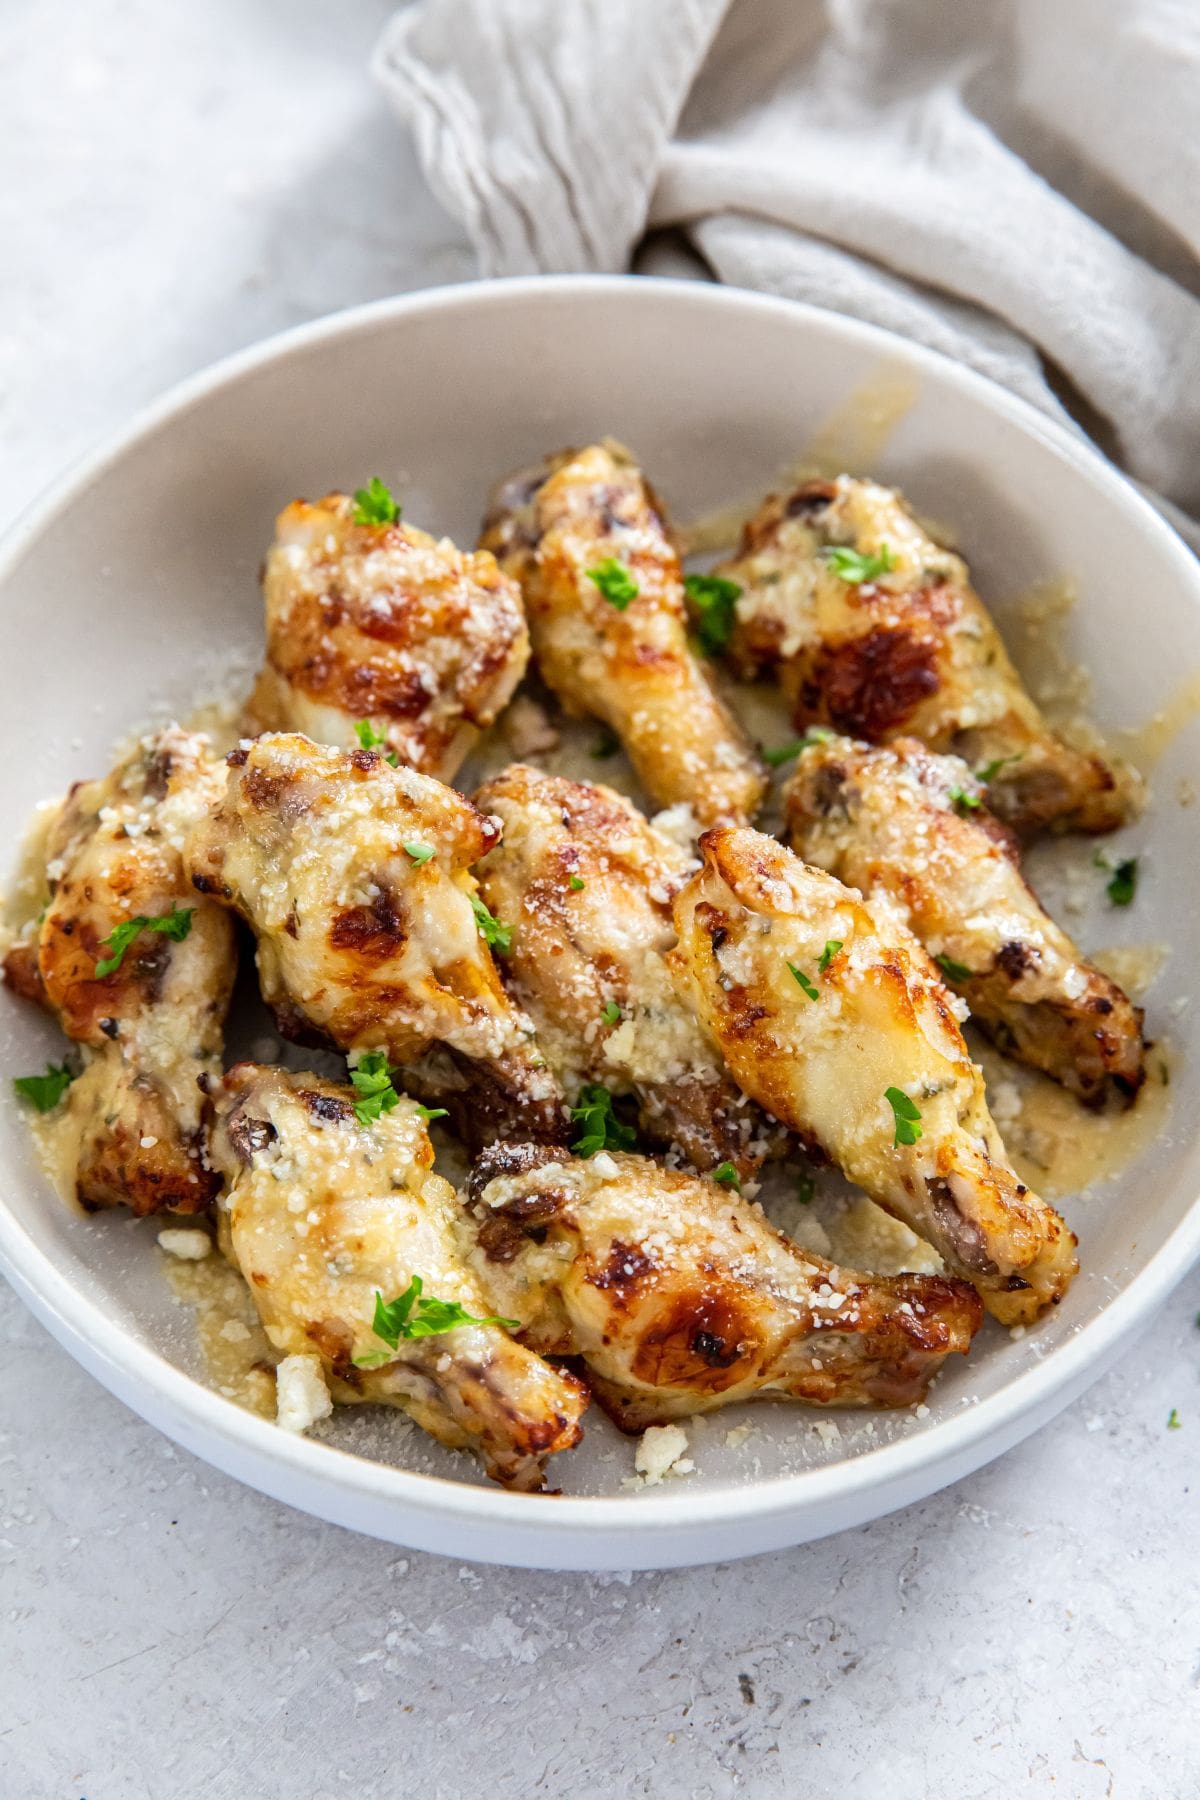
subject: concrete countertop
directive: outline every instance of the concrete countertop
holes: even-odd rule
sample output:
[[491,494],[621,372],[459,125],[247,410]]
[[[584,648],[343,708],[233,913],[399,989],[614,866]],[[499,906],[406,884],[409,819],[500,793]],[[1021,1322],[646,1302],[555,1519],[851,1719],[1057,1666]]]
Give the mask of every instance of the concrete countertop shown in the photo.
[[[1121,1366],[1037,1438],[951,1491],[868,1528],[750,1563],[655,1576],[544,1575],[463,1566],[350,1536],[242,1489],[174,1447],[103,1392],[56,1347],[7,1290],[0,1291],[0,1792],[6,1800],[231,1800],[544,1795],[984,1797],[1017,1790],[1081,1800],[1184,1800],[1200,1791],[1200,1620],[1192,1555],[1200,1489],[1200,1278],[1193,1274]],[[12,0],[0,16],[0,239],[5,247],[0,326],[0,513],[13,515],[67,460],[177,378],[276,329],[364,299],[471,275],[471,255],[425,192],[412,153],[365,77],[366,56],[387,4],[216,0],[191,8],[131,0]]]

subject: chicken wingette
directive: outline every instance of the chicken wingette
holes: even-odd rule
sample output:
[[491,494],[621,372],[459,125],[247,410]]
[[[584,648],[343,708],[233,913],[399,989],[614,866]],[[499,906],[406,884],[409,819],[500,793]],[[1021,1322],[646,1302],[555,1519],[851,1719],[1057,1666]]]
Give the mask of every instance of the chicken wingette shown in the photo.
[[746,525],[737,555],[718,572],[741,587],[730,653],[743,675],[775,670],[798,727],[817,722],[875,743],[914,736],[935,751],[953,751],[975,768],[988,768],[992,810],[1022,833],[1046,826],[1100,832],[1122,824],[1136,802],[1138,787],[1133,772],[1066,744],[1048,725],[1021,683],[989,614],[971,586],[965,562],[927,535],[897,492],[844,474],[834,481],[815,480],[767,500]]
[[225,795],[187,840],[186,865],[194,888],[239,912],[255,931],[261,989],[286,1036],[355,1053],[375,1051],[406,1067],[406,1083],[454,1111],[462,1130],[477,1144],[518,1124],[526,1134],[556,1136],[566,1125],[561,1092],[535,1045],[531,1022],[516,1008],[501,984],[488,943],[507,948],[511,929],[485,911],[468,868],[497,841],[498,829],[457,792],[404,766],[392,768],[378,750],[341,751],[318,746],[303,736],[268,734],[232,751]]
[[890,747],[874,747],[831,736],[803,749],[785,793],[790,842],[805,861],[824,869],[874,902],[885,902],[936,958],[947,982],[965,997],[973,1016],[1006,1052],[1049,1075],[1090,1103],[1101,1104],[1111,1095],[1131,1104],[1145,1076],[1141,1014],[1117,984],[1087,961],[1044,910],[1021,874],[1018,845],[1012,834],[986,807],[988,792],[959,758],[931,754],[915,739],[896,739]]
[[774,840],[748,829],[716,829],[701,837],[704,866],[675,899],[679,943],[671,958],[736,1079],[769,1113],[825,1150],[866,1193],[936,1248],[950,1273],[975,1283],[989,1311],[1007,1324],[1026,1324],[1062,1298],[1077,1270],[1074,1237],[1057,1213],[1017,1178],[989,1113],[981,1074],[969,1057],[950,996],[927,953],[905,927],[822,871],[810,868]]
[[147,736],[105,777],[73,786],[46,837],[48,903],[41,918],[9,952],[4,966],[8,985],[48,1006],[69,1038],[83,1046],[84,1068],[66,1092],[63,1154],[74,1165],[77,1200],[89,1210],[125,1204],[140,1216],[164,1210],[193,1213],[205,1210],[219,1184],[206,1159],[206,1110],[200,1079],[219,1072],[223,1029],[237,963],[232,922],[220,908],[196,897],[182,868],[181,849],[185,836],[221,794],[224,767],[212,757],[208,738],[172,727]]
[[627,799],[607,787],[564,781],[518,763],[505,770],[474,795],[479,810],[500,820],[504,835],[478,869],[481,892],[490,910],[513,925],[513,944],[504,962],[505,981],[534,1024],[540,1047],[573,1103],[587,1083],[636,1100],[640,1135],[647,1143],[677,1148],[701,1170],[731,1161],[741,1176],[749,1176],[761,1162],[774,1129],[731,1081],[715,1046],[677,992],[664,955],[675,939],[670,903],[695,863],[675,842],[656,830]]
[[947,1353],[966,1353],[983,1314],[978,1297],[966,1282],[932,1275],[867,1276],[840,1268],[782,1236],[755,1205],[709,1179],[664,1168],[646,1157],[620,1153],[563,1161],[547,1146],[498,1144],[485,1153],[471,1174],[470,1195],[478,1227],[477,1267],[490,1302],[521,1317],[523,1339],[547,1355],[579,1355],[599,1404],[628,1432],[760,1396],[832,1406],[907,1405],[920,1400]]
[[449,782],[483,729],[492,723],[511,697],[527,665],[529,646],[519,590],[487,552],[466,553],[396,518],[389,520],[390,495],[385,500],[372,517],[346,495],[332,492],[315,505],[297,500],[282,512],[264,570],[267,660],[247,709],[247,730],[301,731],[326,744],[350,749],[365,736],[409,766]]
[[[336,1401],[397,1405],[444,1445],[475,1450],[494,1479],[519,1490],[539,1489],[546,1457],[577,1444],[587,1396],[582,1384],[512,1338],[493,1313],[467,1261],[469,1245],[461,1203],[449,1183],[433,1172],[433,1151],[419,1107],[405,1096],[375,1119],[356,1115],[354,1091],[313,1076],[241,1062],[214,1088],[217,1116],[212,1158],[227,1181],[222,1236],[246,1280],[272,1346],[286,1355],[318,1356]],[[375,1329],[384,1308],[384,1335]]]
[[552,457],[538,470],[510,478],[497,491],[481,542],[522,585],[537,669],[570,713],[602,719],[623,743],[643,788],[658,807],[688,804],[701,824],[752,819],[766,789],[763,774],[741,728],[717,696],[688,642],[681,564],[658,502],[629,453],[607,443]]

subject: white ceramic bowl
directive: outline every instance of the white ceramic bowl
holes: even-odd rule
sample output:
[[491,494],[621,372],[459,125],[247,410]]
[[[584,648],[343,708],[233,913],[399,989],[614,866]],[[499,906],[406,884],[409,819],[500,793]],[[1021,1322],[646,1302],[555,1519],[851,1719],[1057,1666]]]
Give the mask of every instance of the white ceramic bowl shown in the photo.
[[[613,434],[631,444],[680,518],[762,491],[865,379],[910,385],[912,404],[873,458],[873,473],[903,485],[921,511],[952,523],[1003,625],[1006,601],[1038,578],[1068,574],[1080,584],[1072,647],[1094,671],[1094,712],[1107,728],[1133,727],[1164,704],[1200,660],[1200,571],[1163,522],[1087,447],[996,387],[880,332],[818,311],[704,285],[573,277],[476,285],[375,305],[291,333],[185,384],[58,485],[8,541],[0,566],[8,654],[0,671],[0,839],[14,845],[35,802],[106,765],[113,739],[157,710],[187,711],[237,658],[248,667],[260,644],[259,564],[279,505],[378,473],[403,485],[407,517],[471,542],[492,479],[562,444]],[[726,1418],[701,1434],[696,1474],[638,1493],[625,1489],[631,1458],[601,1421],[562,1470],[564,1497],[513,1496],[481,1482],[457,1459],[405,1437],[396,1454],[425,1473],[368,1459],[332,1441],[294,1439],[203,1386],[188,1315],[170,1301],[152,1231],[114,1216],[75,1218],[49,1191],[6,1080],[0,1102],[0,1258],[17,1291],[71,1353],[131,1407],[203,1458],[280,1499],[360,1531],[455,1556],[555,1568],[663,1567],[745,1555],[827,1534],[919,1499],[993,1457],[1049,1419],[1103,1369],[1200,1250],[1200,1156],[1189,1125],[1200,1105],[1196,1010],[1168,1020],[1177,1053],[1172,1126],[1123,1177],[1067,1211],[1080,1234],[1084,1272],[1059,1312],[1019,1342],[995,1331],[936,1385],[927,1419],[883,1420],[875,1440],[849,1430],[839,1445],[822,1445],[801,1408],[758,1406],[752,1455],[725,1447]],[[1105,920],[1106,937],[1170,942],[1172,958],[1151,1005],[1156,1029],[1200,960],[1198,835],[1174,797],[1199,745],[1194,726],[1176,740],[1156,773],[1154,807],[1124,838],[1145,857],[1137,906]],[[53,1029],[12,999],[0,999],[0,1069],[22,1073],[58,1046]],[[361,1446],[365,1428],[349,1420],[339,1441]],[[387,1455],[387,1422],[366,1434]]]

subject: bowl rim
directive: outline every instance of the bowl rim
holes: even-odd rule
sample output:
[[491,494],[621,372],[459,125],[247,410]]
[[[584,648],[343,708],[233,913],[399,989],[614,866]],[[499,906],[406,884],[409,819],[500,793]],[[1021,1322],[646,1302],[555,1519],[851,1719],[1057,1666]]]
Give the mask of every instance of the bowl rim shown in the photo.
[[[617,1529],[639,1540],[731,1524],[769,1521],[845,1504],[848,1524],[864,1517],[863,1500],[905,1490],[944,1466],[948,1480],[987,1459],[989,1439],[999,1453],[1071,1400],[1164,1300],[1200,1255],[1200,1192],[1165,1242],[1096,1316],[994,1394],[898,1440],[833,1463],[766,1478],[754,1484],[689,1490],[686,1485],[604,1496],[524,1495],[375,1462],[320,1440],[290,1434],[211,1389],[117,1327],[96,1301],[81,1293],[0,1200],[0,1266],[14,1288],[75,1359],[136,1410],[128,1395],[148,1393],[153,1421],[206,1457],[205,1441],[218,1443],[231,1460],[292,1475],[306,1492],[386,1503],[404,1514],[580,1539]],[[420,314],[486,312],[495,304],[610,302],[640,306],[668,305],[789,319],[928,376],[1033,435],[1129,518],[1194,595],[1200,623],[1200,565],[1166,521],[1089,442],[1007,390],[945,356],[878,327],[802,302],[689,279],[611,275],[557,275],[488,280],[423,289],[325,315],[250,345],[183,379],[67,465],[21,513],[0,540],[0,590],[58,513],[145,439],[243,378],[337,339],[350,339]]]

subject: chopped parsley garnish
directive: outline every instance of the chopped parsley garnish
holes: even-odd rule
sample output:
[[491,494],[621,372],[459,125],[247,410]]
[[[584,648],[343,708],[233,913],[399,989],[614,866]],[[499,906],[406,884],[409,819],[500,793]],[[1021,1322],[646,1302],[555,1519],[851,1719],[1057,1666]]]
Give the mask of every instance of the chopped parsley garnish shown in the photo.
[[826,727],[814,726],[807,730],[804,736],[776,749],[761,751],[762,760],[770,766],[778,767],[798,756],[804,750],[816,744],[828,741],[835,734]]
[[427,1122],[450,1116],[446,1108],[429,1108],[417,1103],[416,1109],[418,1116]]
[[1177,1408],[1172,1408],[1167,1421],[1167,1429],[1180,1429],[1182,1425]]
[[979,809],[982,804],[982,796],[973,793],[959,785],[954,785],[947,792],[947,797],[953,806],[960,811],[969,811]]
[[733,632],[736,616],[736,603],[743,590],[740,584],[721,576],[709,574],[690,574],[684,580],[685,590],[696,625],[696,633],[702,651],[709,657],[717,657],[726,649]]
[[512,927],[505,925],[494,917],[479,896],[471,896],[471,904],[480,934],[488,945],[503,953],[510,951],[512,938]]
[[895,1126],[894,1147],[914,1144],[922,1137],[921,1114],[911,1098],[900,1089],[893,1086],[886,1090],[885,1096],[893,1111]]
[[395,523],[400,518],[401,508],[386,485],[378,476],[371,478],[367,486],[355,491],[353,521],[359,525],[387,525]]
[[725,1161],[712,1171],[712,1180],[723,1186],[741,1193],[741,1179],[735,1166],[729,1161]]
[[843,947],[843,940],[827,940],[818,962],[818,973],[824,974],[831,960]]
[[1134,899],[1138,877],[1139,861],[1137,857],[1123,859],[1114,866],[1108,862],[1101,852],[1096,854],[1095,865],[1105,870],[1112,870],[1111,877],[1106,886],[1106,892],[1111,903],[1115,906],[1128,906]]
[[620,747],[618,737],[611,731],[606,731],[597,742],[590,754],[594,760],[607,760],[616,754]]
[[810,978],[789,961],[787,965],[790,972],[796,981],[810,999],[816,1001],[820,999],[819,991]]
[[622,1019],[622,1010],[617,1002],[611,1000],[602,1008],[601,1017],[606,1024],[615,1025]]
[[[367,750],[381,748],[388,743],[386,735],[376,731],[369,719],[362,719],[355,724],[355,731],[362,748]],[[393,751],[389,751],[384,759],[394,768],[399,768],[399,756]]]
[[638,585],[627,568],[617,558],[609,557],[586,571],[587,578],[591,580],[605,599],[620,611],[624,611],[639,592]]
[[442,1334],[467,1324],[495,1324],[514,1331],[520,1322],[494,1315],[484,1316],[471,1315],[460,1303],[424,1295],[422,1277],[414,1274],[405,1292],[390,1302],[385,1302],[380,1291],[375,1291],[375,1310],[372,1328],[376,1336],[390,1347],[390,1351],[369,1351],[352,1359],[357,1367],[374,1368],[390,1360],[390,1352],[397,1350],[401,1340],[421,1339]]
[[397,1105],[400,1097],[393,1085],[387,1057],[383,1052],[372,1051],[361,1056],[357,1064],[350,1072],[350,1081],[358,1096],[353,1109],[359,1124],[366,1126]]
[[993,781],[1004,767],[1022,760],[1023,753],[1016,753],[1009,756],[998,758],[990,761],[975,772],[975,779],[982,784],[986,785]]
[[159,933],[176,942],[183,941],[189,934],[195,908],[180,908],[173,906],[169,912],[158,916],[138,915],[119,924],[101,944],[100,948],[110,951],[109,957],[95,963],[95,978],[104,978],[113,973],[120,967],[130,946],[144,930]]
[[569,886],[572,891],[583,891],[586,886],[585,881],[577,875],[572,874],[569,879]]
[[401,847],[418,867],[422,866],[430,860],[435,854],[435,848],[418,841],[404,842]]
[[616,1117],[613,1108],[613,1097],[608,1089],[598,1084],[587,1084],[581,1087],[578,1104],[571,1109],[571,1120],[580,1127],[580,1137],[570,1146],[575,1154],[586,1159],[605,1149],[630,1150],[636,1146],[636,1132]]
[[797,1176],[797,1198],[800,1204],[806,1205],[811,1204],[815,1196],[816,1190],[815,1178],[808,1173]]
[[68,1067],[48,1064],[45,1075],[14,1078],[13,1086],[18,1095],[27,1100],[42,1114],[53,1110],[59,1103],[73,1079]]
[[972,978],[973,971],[961,963],[945,954],[936,956],[935,961],[951,981],[966,981]]
[[855,584],[872,582],[895,567],[895,561],[887,544],[883,543],[877,553],[864,553],[849,547],[831,546],[824,551],[824,559],[833,573],[846,583]]

